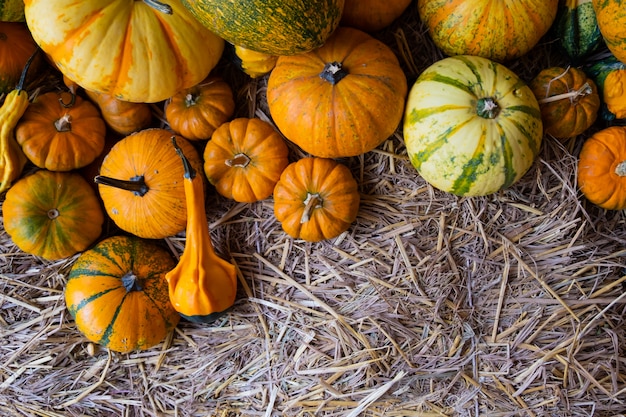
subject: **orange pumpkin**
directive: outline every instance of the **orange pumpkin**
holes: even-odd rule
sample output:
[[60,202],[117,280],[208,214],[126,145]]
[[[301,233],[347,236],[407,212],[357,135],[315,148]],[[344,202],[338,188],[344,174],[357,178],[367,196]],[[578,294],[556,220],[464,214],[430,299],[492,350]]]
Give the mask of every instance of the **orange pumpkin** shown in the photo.
[[272,118],[284,136],[314,156],[333,158],[355,156],[372,150],[393,134],[402,118],[407,91],[407,81],[396,57],[389,47],[365,32],[353,28],[339,27],[321,48],[310,52],[293,56],[280,56],[269,77],[267,91],[267,100]]
[[392,24],[394,20],[401,16],[411,3],[412,0],[345,0],[345,3],[340,24],[344,26],[350,26],[368,32],[373,32],[381,30]]
[[152,121],[152,111],[149,104],[145,103],[137,103],[124,101],[105,93],[100,93],[93,91],[85,90],[86,95],[97,105],[101,112],[103,118],[109,128],[122,135],[127,135],[145,128],[149,127]]
[[52,91],[38,96],[30,105],[20,120],[15,131],[16,139],[29,160],[39,167],[54,171],[68,171],[86,166],[98,157],[104,148],[106,129],[105,123],[96,107],[90,102],[70,93],[60,93]]
[[600,107],[600,98],[596,84],[582,70],[572,67],[565,68],[557,67],[544,68],[531,82],[530,86],[540,106],[545,132],[556,138],[564,139],[576,136],[587,130],[596,120]]
[[[9,92],[15,88],[19,80],[23,69],[30,56],[33,54],[37,47],[27,27],[24,23],[14,22],[0,22],[0,94]],[[36,74],[37,68],[32,64],[30,74]]]
[[190,88],[179,91],[167,101],[165,111],[165,118],[173,131],[190,140],[205,140],[209,139],[217,127],[229,120],[235,111],[235,103],[232,89],[226,81],[217,76],[210,76],[201,83]]
[[282,136],[268,123],[259,119],[237,118],[220,126],[214,133],[204,150],[204,171],[210,183],[216,187],[217,192],[226,197],[239,202],[255,202],[266,198],[270,196],[283,170],[288,164],[288,148]]
[[[103,160],[99,175],[94,177],[107,213],[119,228],[140,237],[158,239],[174,235],[185,229],[187,218],[184,187],[181,179],[184,174],[184,170],[171,143],[172,132],[158,128],[149,128],[130,135],[117,142]],[[177,137],[177,142],[197,171],[202,172],[202,161],[200,155],[190,142],[181,137]]]
[[357,183],[350,171],[346,166],[332,159],[313,157],[307,157],[290,164],[283,172],[274,190],[274,214],[285,232],[293,238],[314,242],[333,238],[346,231],[357,216],[360,200]]
[[579,155],[578,172],[578,184],[581,191],[588,200],[598,206],[610,210],[621,210],[626,209],[626,126],[611,126],[595,133],[585,141]]

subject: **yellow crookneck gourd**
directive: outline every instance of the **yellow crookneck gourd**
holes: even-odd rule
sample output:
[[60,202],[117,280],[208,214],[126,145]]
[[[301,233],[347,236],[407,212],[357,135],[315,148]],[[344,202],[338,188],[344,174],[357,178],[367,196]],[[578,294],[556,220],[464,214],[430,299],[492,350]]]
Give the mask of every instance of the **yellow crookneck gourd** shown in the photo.
[[170,300],[175,309],[185,318],[193,322],[204,323],[213,321],[234,304],[237,288],[237,278],[236,267],[216,254],[210,237],[205,209],[204,184],[201,176],[193,168],[173,138],[173,144],[184,165],[184,186],[188,215],[187,219],[185,247],[176,267],[167,273],[165,277],[168,283]]
[[28,60],[21,75],[20,79],[15,89],[9,92],[6,96],[3,104],[0,108],[0,193],[9,189],[14,181],[19,178],[27,161],[26,157],[20,146],[15,139],[15,128],[18,122],[25,112],[29,104],[29,95],[24,89],[26,74],[31,63],[39,50],[38,47]]

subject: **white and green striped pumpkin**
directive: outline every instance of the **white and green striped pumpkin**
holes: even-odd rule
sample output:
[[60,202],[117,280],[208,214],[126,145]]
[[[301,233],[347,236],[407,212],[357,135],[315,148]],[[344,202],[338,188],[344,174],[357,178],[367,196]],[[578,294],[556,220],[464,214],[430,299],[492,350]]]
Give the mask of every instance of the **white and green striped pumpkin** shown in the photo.
[[485,58],[475,56],[459,55],[437,61],[421,73],[410,90],[407,102],[403,129],[407,152],[413,165],[424,179],[438,189],[461,196],[487,195],[509,187],[523,176],[533,163],[539,151],[543,135],[543,128],[539,106],[532,92],[523,80],[505,66]]

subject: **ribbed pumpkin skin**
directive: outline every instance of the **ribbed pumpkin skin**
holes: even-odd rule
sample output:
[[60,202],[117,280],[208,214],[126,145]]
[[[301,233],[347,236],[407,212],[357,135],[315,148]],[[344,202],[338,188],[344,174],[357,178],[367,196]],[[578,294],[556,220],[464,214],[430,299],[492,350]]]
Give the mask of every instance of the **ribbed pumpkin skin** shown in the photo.
[[368,32],[373,32],[378,31],[392,24],[394,20],[401,16],[404,11],[408,8],[413,0],[345,0],[344,10],[342,16],[341,25],[352,27]]
[[24,0],[0,0],[0,22],[24,22],[25,19],[24,14]]
[[[37,47],[26,25],[22,23],[14,23],[0,22],[0,94],[9,92],[15,88],[25,65],[28,59],[33,53]],[[35,67],[32,72],[36,71]]]
[[[596,120],[600,106],[600,98],[597,87],[594,82],[581,70],[574,67],[565,68],[559,67],[544,68],[533,80],[529,85],[539,103],[541,111],[545,132],[559,139],[574,137],[586,131]],[[553,97],[568,94],[577,94],[555,101],[546,101]]]
[[596,50],[602,43],[602,37],[593,7],[592,0],[566,0],[560,4],[554,25],[555,31],[558,37],[558,41],[566,54],[575,65],[579,64],[590,54]]
[[[139,237],[157,239],[173,235],[185,229],[187,216],[183,180],[184,170],[171,142],[172,132],[164,129],[155,128],[143,130],[125,137],[114,145],[103,161],[99,175],[127,181],[142,176],[149,190],[142,196],[130,191],[107,185],[99,184],[98,188],[107,212],[118,227]],[[195,170],[202,173],[202,161],[200,155],[188,141],[178,135],[175,140],[184,151]]]
[[616,58],[626,64],[626,0],[593,0],[593,4],[599,28],[607,46]]
[[[502,65],[484,58],[471,56],[454,56],[435,62],[420,75],[409,93],[404,122],[404,137],[408,154],[412,163],[425,180],[438,189],[462,196],[486,195],[508,187],[521,178],[530,167],[539,151],[543,134],[543,127],[539,106],[530,88],[511,71]],[[500,110],[490,119],[485,113],[491,103],[492,98]]]
[[579,188],[588,200],[600,207],[610,210],[626,210],[626,126],[611,126],[595,133],[585,141],[580,152],[577,175]]
[[518,58],[532,49],[551,26],[557,14],[558,0],[418,0],[418,9],[421,20],[426,23],[434,43],[448,55],[475,55],[502,62]]
[[584,69],[587,75],[594,80],[598,88],[601,99],[600,117],[607,121],[612,121],[616,119],[626,118],[626,63],[619,61],[614,55],[610,55],[594,62],[590,65],[585,66]]
[[282,136],[268,123],[262,120],[254,118],[237,118],[219,127],[215,132],[205,148],[203,156],[204,160],[204,171],[209,181],[221,195],[239,202],[254,202],[267,198],[272,194],[274,187],[282,172],[288,164],[288,148]]
[[[393,134],[401,121],[408,87],[405,75],[400,66],[396,57],[389,47],[365,32],[353,28],[339,27],[322,47],[308,53],[279,58],[268,79],[267,98],[270,113],[276,125],[285,137],[313,156],[331,158],[355,156],[372,150]],[[338,62],[348,75],[334,83],[320,77],[326,66]]]
[[90,184],[77,173],[57,172],[41,170],[21,179],[8,190],[2,209],[5,229],[16,245],[25,252],[50,260],[56,260],[71,256],[88,248],[101,234],[104,216],[99,200]]
[[[134,237],[122,236],[113,236],[102,241],[78,257],[69,273],[65,293],[66,305],[78,328],[89,340],[118,352],[127,352],[147,349],[161,342],[165,337],[179,322],[180,316],[173,308],[169,300],[168,287],[164,275],[175,266],[175,262],[167,250],[151,242]],[[130,273],[134,275],[139,287],[129,292],[124,285],[123,277]]]
[[256,51],[272,55],[293,55],[312,50],[322,45],[339,24],[344,5],[344,0],[266,0],[262,1],[254,0],[231,1],[215,0],[181,0],[185,7],[206,27],[228,42]]
[[166,3],[173,8],[173,13],[168,15],[156,10],[143,1],[101,0],[25,0],[25,10],[26,20],[35,40],[52,59],[62,73],[85,89],[108,94],[125,101],[136,102],[156,102],[166,99],[182,89],[196,84],[205,78],[221,57],[224,45],[223,40],[204,28],[177,0],[171,0]]
[[332,159],[313,157],[305,157],[287,166],[283,172],[274,190],[273,196],[274,202],[274,214],[285,232],[293,238],[314,242],[336,237],[348,229],[357,216],[360,202],[360,196],[357,183],[350,171],[346,166]]

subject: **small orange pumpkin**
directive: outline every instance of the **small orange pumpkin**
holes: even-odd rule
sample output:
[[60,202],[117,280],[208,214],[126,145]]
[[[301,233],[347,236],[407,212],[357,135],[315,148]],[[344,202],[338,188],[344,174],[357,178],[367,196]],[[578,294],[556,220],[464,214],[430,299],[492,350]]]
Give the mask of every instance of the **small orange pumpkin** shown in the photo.
[[368,32],[375,32],[384,29],[393,23],[393,21],[400,17],[410,4],[412,0],[345,0],[345,3],[340,24],[344,26],[350,26]]
[[123,101],[108,94],[85,90],[86,95],[97,105],[101,112],[103,118],[109,128],[118,133],[123,135],[127,135],[145,128],[149,127],[152,121],[152,112],[149,104]]
[[314,156],[333,158],[356,156],[372,150],[393,134],[402,118],[408,87],[405,75],[396,57],[389,47],[365,32],[353,28],[339,27],[321,48],[307,53],[291,56],[280,56],[268,79],[267,97],[270,113],[275,123],[284,136]]
[[[119,228],[140,237],[158,239],[174,235],[185,229],[187,217],[183,179],[184,171],[171,143],[172,132],[157,127],[139,131],[120,140],[111,149],[102,162],[100,173],[95,179],[107,213]],[[196,170],[202,172],[202,161],[200,155],[190,142],[181,137],[177,137],[177,143],[182,148]]]
[[214,133],[204,150],[204,171],[210,183],[216,187],[217,192],[226,197],[239,202],[255,202],[266,198],[270,196],[283,170],[288,164],[288,148],[283,138],[268,122],[254,118],[237,118],[220,126]]
[[350,171],[346,166],[332,159],[313,157],[307,157],[290,164],[283,172],[274,190],[274,213],[276,218],[281,224],[284,231],[293,238],[314,242],[333,238],[346,231],[357,216],[360,200],[357,183]]
[[190,88],[179,91],[166,102],[165,117],[171,129],[178,134],[190,140],[205,140],[209,139],[217,127],[229,120],[233,116],[235,109],[235,103],[232,89],[225,80],[217,76],[210,76],[201,83]]
[[98,157],[104,148],[106,129],[105,123],[96,107],[90,102],[76,95],[65,92],[61,93],[52,91],[38,96],[29,106],[16,127],[15,135],[17,140],[28,159],[38,167],[54,171],[68,171],[86,166]]
[[578,172],[578,184],[581,191],[588,200],[598,206],[610,210],[621,210],[626,209],[626,126],[611,126],[595,133],[585,141],[579,155]]
[[557,67],[544,68],[531,82],[530,86],[540,106],[545,132],[556,138],[563,139],[577,136],[587,130],[596,120],[600,107],[600,98],[596,84],[582,70],[572,67],[565,68]]
[[[0,94],[9,92],[15,88],[20,78],[23,69],[30,56],[36,51],[37,45],[31,35],[27,27],[24,23],[16,22],[0,22]],[[36,65],[31,65],[31,74],[35,74],[37,70]]]

